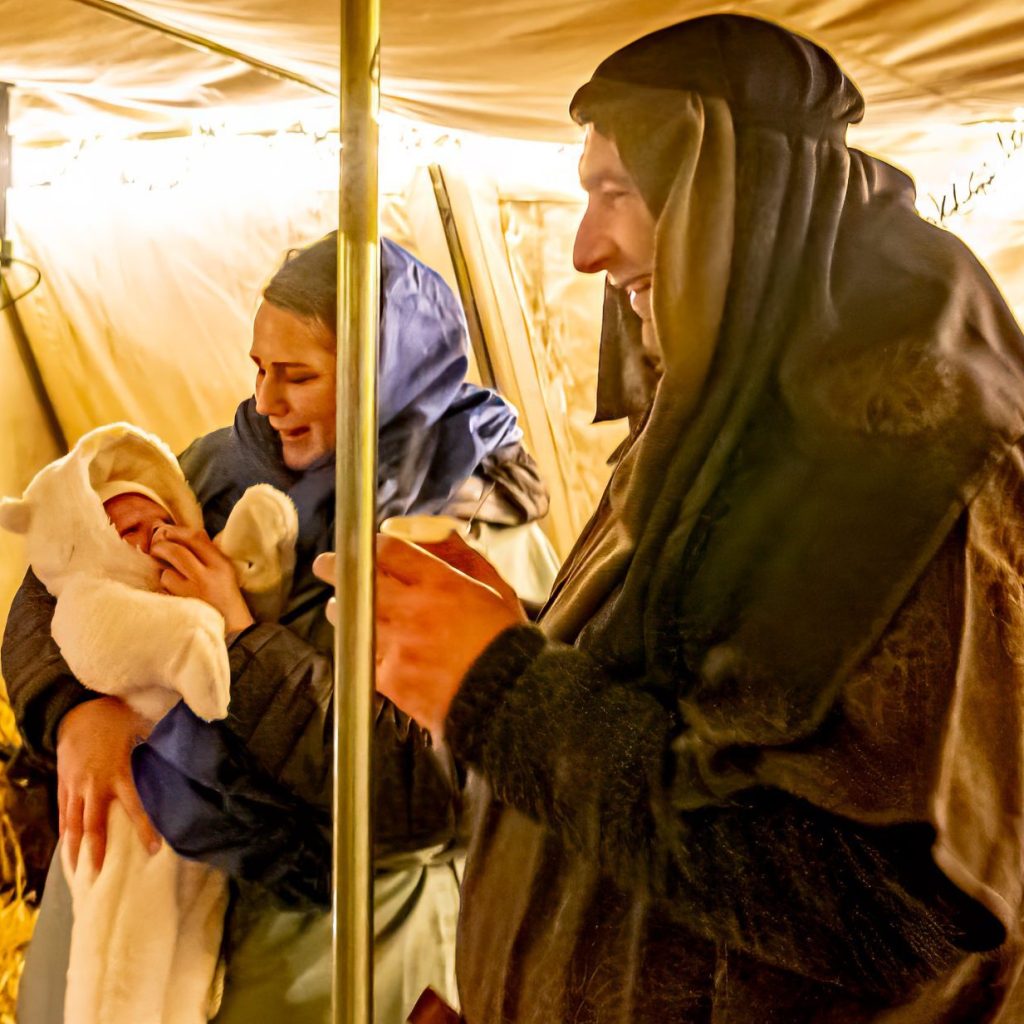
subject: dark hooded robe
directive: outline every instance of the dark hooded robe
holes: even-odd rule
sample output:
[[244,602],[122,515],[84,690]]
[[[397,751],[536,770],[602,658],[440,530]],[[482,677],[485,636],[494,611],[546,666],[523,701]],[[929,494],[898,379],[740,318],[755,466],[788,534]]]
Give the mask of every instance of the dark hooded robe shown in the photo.
[[826,52],[778,27],[746,17],[712,15],[645,37],[608,58],[573,99],[573,117],[614,140],[657,222],[652,301],[664,372],[654,381],[642,362],[638,321],[621,294],[607,290],[598,412],[630,415],[633,427],[599,507],[563,569],[541,623],[501,633],[470,670],[451,709],[446,730],[455,751],[486,777],[494,798],[479,820],[464,886],[459,952],[460,991],[468,1024],[704,1024],[1019,1021],[1024,790],[1024,339],[992,281],[958,239],[918,218],[908,177],[845,146],[846,125],[861,118],[862,98]]

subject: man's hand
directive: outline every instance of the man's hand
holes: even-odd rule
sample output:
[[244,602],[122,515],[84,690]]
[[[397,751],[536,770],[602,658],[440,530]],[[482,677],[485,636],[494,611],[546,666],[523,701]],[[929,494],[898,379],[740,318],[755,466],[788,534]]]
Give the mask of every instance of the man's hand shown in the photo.
[[161,584],[166,592],[175,596],[186,596],[200,599],[217,609],[225,620],[226,633],[237,633],[252,625],[254,621],[239,587],[233,564],[214,544],[205,531],[176,526],[163,526],[155,533],[150,549],[150,555],[165,566],[160,579]]
[[421,542],[416,544],[459,571],[496,591],[509,609],[522,622],[528,621],[525,611],[515,591],[487,559],[467,543],[459,534],[452,532],[444,541],[428,543]]
[[[324,552],[317,556],[313,563],[312,568],[314,575],[329,584],[336,587],[336,556],[334,552]],[[331,625],[337,625],[337,605],[336,598],[332,596],[328,601],[326,608],[326,616]]]
[[161,840],[141,804],[132,776],[130,758],[132,748],[149,734],[150,723],[117,698],[103,697],[80,704],[66,714],[59,725],[57,747],[59,832],[66,845],[72,866],[76,866],[83,841],[91,851],[96,870],[101,868],[105,854],[109,809],[114,800],[120,801],[144,845],[152,853],[159,851]]
[[[440,736],[448,709],[469,667],[500,632],[526,619],[509,587],[504,597],[490,583],[484,584],[451,567],[439,558],[396,537],[377,536],[377,653],[377,689],[423,726]],[[483,558],[472,566],[483,574],[485,565],[498,582],[500,578]]]

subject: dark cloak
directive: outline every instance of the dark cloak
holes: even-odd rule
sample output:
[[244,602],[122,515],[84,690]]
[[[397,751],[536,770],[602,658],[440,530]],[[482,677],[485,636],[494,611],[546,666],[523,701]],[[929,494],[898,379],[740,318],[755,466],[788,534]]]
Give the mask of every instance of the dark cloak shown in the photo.
[[[766,22],[715,15],[656,33],[609,57],[573,101],[574,116],[613,137],[656,217],[663,214],[672,182],[673,124],[680,91],[726,99],[737,143],[734,241],[723,314],[707,384],[693,413],[677,416],[671,353],[642,425],[621,457],[601,508],[590,522],[558,580],[544,620],[549,634],[587,647],[612,664],[654,671],[688,723],[675,749],[679,806],[700,807],[753,783],[758,749],[794,742],[819,728],[849,673],[870,651],[972,497],[1024,432],[1024,338],[991,279],[958,240],[916,216],[909,177],[844,145],[845,125],[861,118],[861,97],[824,51]],[[629,306],[617,301],[602,344],[630,346]],[[608,529],[624,523],[631,542],[608,556]],[[648,139],[659,139],[651,160]]]

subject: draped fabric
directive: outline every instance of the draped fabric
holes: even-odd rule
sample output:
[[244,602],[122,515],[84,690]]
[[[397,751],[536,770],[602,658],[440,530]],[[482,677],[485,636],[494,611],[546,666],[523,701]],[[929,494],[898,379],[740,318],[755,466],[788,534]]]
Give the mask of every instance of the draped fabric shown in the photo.
[[[851,667],[870,649],[970,498],[1024,429],[1024,343],[993,283],[960,243],[915,216],[909,179],[845,146],[842,129],[861,114],[860,96],[824,51],[765,22],[724,16],[697,20],[643,39],[605,61],[574,100],[574,116],[613,137],[658,221],[653,314],[666,368],[641,425],[619,461],[604,501],[569,560],[543,619],[550,635],[592,646],[612,663],[655,667],[683,708],[688,728],[678,742],[682,803],[696,807],[750,783],[750,777],[719,755],[735,746],[773,746],[805,736],[822,721]],[[691,398],[693,375],[713,350],[699,395]],[[701,170],[729,168],[732,151],[735,179]]]
[[636,378],[639,323],[620,295],[608,289],[601,365],[603,407],[631,414],[632,428],[601,504],[568,560],[537,630],[525,626],[497,637],[464,678],[445,725],[451,747],[488,780],[493,796],[475,833],[463,890],[458,972],[467,1021],[711,1022],[1015,1021],[1008,992],[1020,979],[1024,779],[1021,620],[1024,340],[990,278],[960,242],[917,217],[909,179],[845,145],[845,125],[861,116],[860,96],[824,51],[764,21],[723,15],[684,23],[631,44],[605,61],[574,100],[573,115],[614,141],[656,221],[652,308],[664,370],[659,380]]
[[[523,437],[515,410],[495,392],[466,382],[468,341],[463,313],[454,295],[437,274],[387,238],[380,244],[382,273],[378,373],[378,521],[395,515],[439,513],[487,459],[502,451],[511,460]],[[278,437],[265,418],[256,412],[254,399],[248,399],[237,410],[233,428],[197,442],[194,459],[186,451],[183,462],[195,461],[197,495],[208,510],[208,527],[215,532],[248,485],[265,481],[292,495],[300,514],[300,563],[305,552],[303,537],[320,533],[333,515],[334,461],[333,453],[299,474],[287,468],[282,461]],[[212,444],[224,447],[223,460],[211,467],[202,452]]]
[[382,283],[379,361],[378,518],[398,515],[439,512],[446,507],[464,480],[477,471],[486,458],[504,449],[509,456],[523,438],[515,410],[495,392],[466,382],[468,342],[464,316],[457,299],[438,275],[385,238],[381,245]]
[[[739,6],[734,2],[639,0],[567,0],[556,6],[529,0],[506,0],[497,9],[487,0],[434,0],[428,8],[413,0],[387,0],[382,5],[381,102],[383,110],[441,125],[508,137],[576,140],[563,110],[575,87],[603,56],[624,43],[682,18]],[[12,126],[18,139],[67,139],[191,127],[193,110],[208,108],[212,119],[238,112],[243,125],[271,129],[303,119],[311,109],[323,118],[337,115],[335,99],[269,75],[80,3],[66,0],[4,0],[0,5],[0,80],[17,83]],[[744,6],[826,44],[855,75],[876,111],[873,129],[891,126],[904,144],[922,130],[1009,115],[1024,94],[1024,71],[1019,60],[1024,21],[1018,0],[988,0],[976,9],[954,0],[881,4],[849,0],[760,0]],[[124,0],[117,6],[309,77],[337,94],[340,15],[336,5],[318,0]]]

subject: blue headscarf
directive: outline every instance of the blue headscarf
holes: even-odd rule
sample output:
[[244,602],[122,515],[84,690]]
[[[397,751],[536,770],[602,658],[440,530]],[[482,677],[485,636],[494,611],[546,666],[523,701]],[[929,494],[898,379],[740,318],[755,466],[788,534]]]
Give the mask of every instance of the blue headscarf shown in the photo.
[[378,396],[378,520],[397,515],[440,512],[449,502],[461,484],[478,469],[486,456],[523,440],[515,410],[496,393],[466,382],[468,342],[462,307],[440,276],[389,240],[381,244],[382,287],[383,295],[380,329]]
[[[467,382],[468,342],[464,317],[457,299],[440,276],[393,242],[384,239],[381,246],[382,284],[378,373],[378,522],[395,515],[438,513],[446,507],[467,478],[478,472],[487,457],[521,443],[516,410],[495,392]],[[218,532],[243,491],[254,483],[267,482],[290,494],[298,506],[303,533],[322,531],[321,515],[333,516],[334,460],[333,452],[301,472],[285,467],[278,435],[250,398],[239,406],[233,426],[199,439],[182,455],[182,464],[204,509],[210,534]]]
[[[487,475],[484,461],[520,452],[521,433],[514,409],[495,392],[465,382],[468,364],[465,320],[456,298],[438,275],[391,241],[381,246],[382,292],[379,351],[378,521],[395,515],[442,512],[470,475]],[[329,862],[328,824],[259,772],[239,739],[221,724],[202,723],[183,703],[178,705],[155,727],[148,741],[134,750],[133,769],[141,800],[157,828],[180,854],[216,864],[233,876],[258,880],[286,898],[300,896],[323,902],[330,898],[324,868]],[[333,452],[300,472],[285,466],[278,436],[250,398],[238,407],[233,425],[196,440],[181,456],[181,465],[203,507],[206,530],[213,536],[222,529],[231,509],[249,486],[266,482],[289,494],[298,509],[297,567],[292,592],[280,622],[292,625],[327,600],[327,588],[312,576],[311,563],[318,553],[334,548],[335,461]]]

